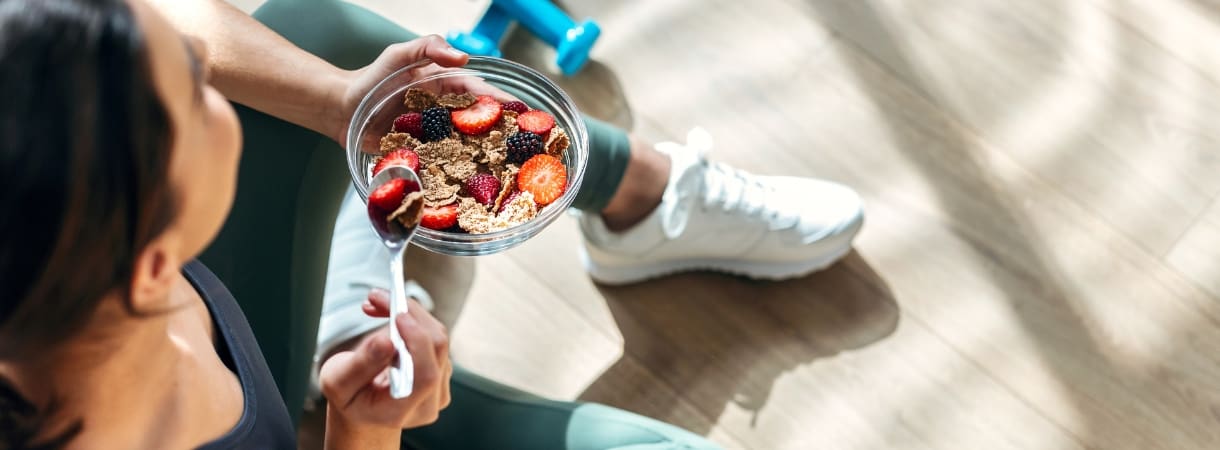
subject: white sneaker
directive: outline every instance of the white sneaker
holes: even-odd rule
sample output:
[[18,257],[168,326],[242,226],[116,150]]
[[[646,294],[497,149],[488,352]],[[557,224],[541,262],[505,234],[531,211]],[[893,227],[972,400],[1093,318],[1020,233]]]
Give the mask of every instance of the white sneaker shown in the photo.
[[674,143],[657,143],[657,150],[668,155],[672,162],[671,175],[660,204],[653,213],[631,229],[618,233],[608,230],[599,214],[583,213],[580,220],[585,242],[582,256],[587,269],[594,280],[604,284],[626,284],[682,271],[711,270],[764,279],[783,279],[801,276],[825,268],[848,253],[853,239],[863,224],[863,206],[860,197],[851,189],[836,183],[809,178],[752,175],[724,164],[707,162],[704,155],[712,147],[712,138],[704,129],[696,128],[689,132],[685,146]]

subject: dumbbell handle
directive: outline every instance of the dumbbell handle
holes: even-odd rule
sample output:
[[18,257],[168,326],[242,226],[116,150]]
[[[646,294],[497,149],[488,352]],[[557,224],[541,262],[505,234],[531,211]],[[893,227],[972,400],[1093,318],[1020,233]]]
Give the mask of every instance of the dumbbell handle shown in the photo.
[[491,9],[499,9],[509,17],[515,19],[544,41],[553,46],[557,47],[564,38],[566,33],[576,25],[572,19],[549,0],[494,0],[491,5]]

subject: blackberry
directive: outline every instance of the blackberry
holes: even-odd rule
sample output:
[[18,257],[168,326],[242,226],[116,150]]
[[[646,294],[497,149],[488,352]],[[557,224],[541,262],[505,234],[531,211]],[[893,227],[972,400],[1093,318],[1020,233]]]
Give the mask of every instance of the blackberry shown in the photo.
[[529,132],[522,131],[509,136],[506,141],[507,151],[507,162],[520,165],[534,156],[542,152],[543,148],[543,143],[542,139],[539,135]]
[[424,110],[422,114],[423,142],[432,142],[442,140],[450,135],[452,126],[449,109],[442,107],[435,107]]

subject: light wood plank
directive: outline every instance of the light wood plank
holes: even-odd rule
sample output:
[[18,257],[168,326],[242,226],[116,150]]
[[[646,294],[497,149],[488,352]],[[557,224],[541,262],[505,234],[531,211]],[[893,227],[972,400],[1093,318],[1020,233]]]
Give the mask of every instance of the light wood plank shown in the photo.
[[1220,4],[1209,0],[1094,0],[1094,4],[1107,11],[1125,25],[1135,30],[1148,40],[1159,46],[1163,51],[1188,63],[1215,82],[1220,80],[1220,55],[1210,43],[1220,36]]
[[913,3],[896,0],[795,2],[804,5],[808,14],[882,62],[891,71],[1030,170],[1103,217],[1154,254],[1164,254],[1220,188],[1220,160],[1213,151],[1220,136],[1210,124],[1220,110],[1205,99],[1220,93],[1208,79],[1089,3],[1048,1],[1019,2],[993,1],[962,2],[947,0]]
[[[1210,383],[1197,379],[1198,370],[1217,371],[1215,358],[1182,362],[1177,341],[1217,343],[1214,299],[1194,288],[1080,205],[1020,166],[1009,154],[992,147],[964,129],[924,110],[934,105],[918,106],[920,95],[881,75],[886,71],[857,55],[852,45],[839,52],[852,68],[862,95],[872,98],[877,116],[859,127],[884,125],[901,150],[892,155],[925,174],[924,186],[894,185],[891,178],[856,181],[857,186],[876,188],[891,198],[944,219],[967,252],[944,260],[946,247],[918,245],[894,266],[878,264],[887,280],[898,285],[908,272],[921,287],[901,286],[897,292],[917,292],[942,297],[942,301],[911,304],[912,314],[927,322],[934,330],[1049,417],[1089,443],[1109,448],[1145,448],[1204,447],[1218,441],[1210,428],[1216,397],[1195,398],[1193,394],[1211,390]],[[911,226],[911,212],[872,223],[875,230],[891,227],[894,238],[883,240],[882,252],[908,235],[931,229]],[[852,102],[839,100],[839,126],[857,130],[842,107]],[[886,151],[884,146],[861,148],[839,149],[853,154]],[[834,75],[811,76],[808,85],[833,83]],[[1029,339],[1024,351],[1013,351],[1011,339]],[[1164,432],[1175,427],[1185,429],[1186,439]],[[864,238],[860,245],[866,257],[872,241]],[[930,205],[922,195],[929,190],[937,196]],[[833,69],[802,71],[807,74],[833,73]],[[866,174],[874,168],[871,164],[860,168]]]
[[1168,263],[1184,275],[1215,296],[1220,297],[1220,196],[1206,213],[1191,227],[1167,256]]
[[621,344],[590,326],[580,315],[531,276],[522,272],[503,255],[482,258],[479,262],[480,269],[461,316],[452,330],[452,347],[455,361],[489,378],[554,399],[573,399],[621,355]]

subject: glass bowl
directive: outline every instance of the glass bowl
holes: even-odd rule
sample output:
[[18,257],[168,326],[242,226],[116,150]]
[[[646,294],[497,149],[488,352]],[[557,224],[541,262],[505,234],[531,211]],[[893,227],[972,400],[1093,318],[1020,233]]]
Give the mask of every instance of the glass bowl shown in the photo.
[[562,160],[567,170],[567,189],[561,197],[540,210],[537,216],[530,221],[502,231],[483,234],[465,234],[435,230],[419,227],[412,241],[415,245],[437,253],[461,256],[487,255],[510,249],[533,237],[561,216],[574,200],[584,177],[588,156],[588,137],[584,123],[574,103],[561,89],[543,75],[525,66],[499,58],[472,56],[467,65],[461,68],[443,68],[428,61],[405,67],[382,80],[366,95],[356,109],[348,128],[346,147],[348,165],[354,185],[361,198],[367,203],[371,167],[374,159],[380,152],[380,139],[392,129],[393,119],[408,111],[403,101],[406,91],[411,88],[418,88],[437,93],[470,91],[477,94],[487,93],[504,100],[506,94],[524,102],[533,109],[543,110],[554,116],[556,124],[567,132],[571,143]]

